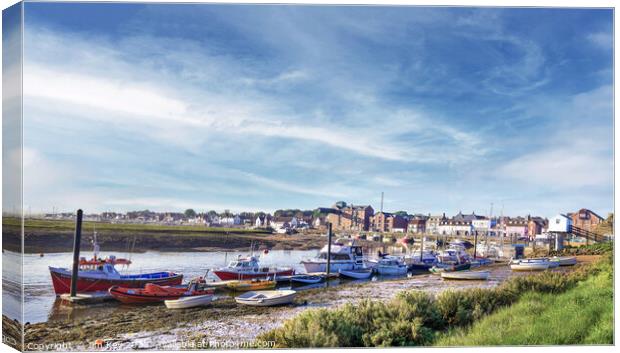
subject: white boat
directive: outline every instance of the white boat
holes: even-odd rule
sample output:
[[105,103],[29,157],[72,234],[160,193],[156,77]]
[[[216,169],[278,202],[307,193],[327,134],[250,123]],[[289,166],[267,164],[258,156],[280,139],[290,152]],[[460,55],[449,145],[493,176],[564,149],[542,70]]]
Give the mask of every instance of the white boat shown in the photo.
[[340,276],[355,279],[367,279],[371,277],[372,275],[372,269],[368,268],[367,269],[345,270],[340,270],[339,272]]
[[512,260],[511,263],[546,263],[549,265],[548,268],[555,268],[559,266],[561,264],[557,261],[552,261],[548,258],[525,258],[527,259],[522,259]]
[[557,257],[557,256],[550,259],[551,262],[557,262],[559,266],[571,266],[576,264],[578,262],[577,261],[576,257]]
[[403,258],[395,256],[388,255],[380,259],[377,264],[376,268],[377,272],[381,275],[403,275],[407,273],[408,267],[404,262]]
[[165,300],[164,302],[167,308],[172,309],[181,309],[190,308],[207,305],[212,302],[213,296],[211,293],[206,295],[201,295],[182,297],[178,299],[174,300]]
[[294,299],[297,291],[291,290],[272,290],[268,291],[255,291],[247,292],[235,298],[236,303],[252,306],[271,306],[282,305],[291,303]]
[[294,282],[306,284],[314,284],[323,281],[324,277],[320,276],[312,275],[295,275],[290,278],[292,282]]
[[489,276],[490,272],[488,271],[472,271],[467,270],[467,271],[442,272],[441,273],[441,277],[445,279],[458,280],[487,280]]
[[[362,247],[358,245],[353,241],[346,245],[339,239],[336,243],[332,244],[331,248],[330,269],[332,273],[336,273],[341,270],[351,270],[359,268],[364,268],[364,261]],[[301,261],[307,273],[326,272],[327,266],[327,259],[328,245],[325,245],[321,250],[318,256],[314,258]]]
[[512,262],[510,265],[511,270],[516,271],[543,271],[548,269],[550,264],[549,261],[545,262],[534,262],[520,261],[518,262]]

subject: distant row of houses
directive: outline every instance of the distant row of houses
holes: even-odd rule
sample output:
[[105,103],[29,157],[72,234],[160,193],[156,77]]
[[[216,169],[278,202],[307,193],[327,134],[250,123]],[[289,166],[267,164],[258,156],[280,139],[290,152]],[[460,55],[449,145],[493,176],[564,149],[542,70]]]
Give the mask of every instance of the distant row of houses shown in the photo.
[[[319,208],[313,212],[307,211],[287,212],[288,216],[282,216],[283,212],[277,212],[273,215],[266,213],[242,213],[234,214],[228,211],[221,213],[213,212],[193,214],[174,212],[135,211],[124,213],[106,212],[99,214],[90,214],[85,216],[86,220],[100,221],[116,223],[149,223],[175,225],[201,225],[215,227],[269,228],[276,232],[289,234],[313,228],[324,230],[326,223],[331,223],[334,231],[355,232],[404,233],[446,235],[458,236],[481,235],[519,237],[533,237],[549,230],[549,219],[536,216],[514,217],[487,217],[473,213],[467,214],[459,213],[449,218],[445,213],[440,215],[395,213],[376,211],[369,205],[349,205],[341,201],[328,208]],[[594,231],[597,226],[604,222],[604,218],[588,209],[583,209],[560,216],[570,218],[573,226],[589,231]],[[46,218],[72,218],[76,216],[71,213],[46,214]],[[553,223],[558,220],[553,218]]]
[[[327,213],[326,221],[332,224],[333,229],[339,231],[363,231],[397,233],[409,233],[465,236],[477,234],[495,236],[502,235],[512,237],[532,237],[546,232],[549,227],[549,219],[541,217],[529,215],[525,217],[487,217],[473,213],[469,214],[460,213],[448,218],[445,213],[439,215],[423,214],[405,215],[386,212],[377,212],[369,205],[347,205],[341,201],[329,208],[321,209]],[[573,225],[592,232],[605,219],[588,209],[582,209],[576,212],[567,214],[572,220]]]

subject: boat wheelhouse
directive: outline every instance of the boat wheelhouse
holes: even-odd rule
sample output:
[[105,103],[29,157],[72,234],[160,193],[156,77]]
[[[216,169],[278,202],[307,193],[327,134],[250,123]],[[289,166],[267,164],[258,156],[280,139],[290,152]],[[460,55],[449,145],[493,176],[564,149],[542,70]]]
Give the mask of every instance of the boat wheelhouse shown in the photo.
[[[365,268],[362,247],[356,244],[355,241],[351,241],[348,245],[346,245],[339,240],[331,246],[330,267],[330,272],[335,273],[339,272],[341,270],[349,270],[360,269]],[[326,272],[327,266],[328,245],[325,245],[320,251],[317,257],[301,261],[307,273],[322,272]]]
[[236,260],[231,261],[228,266],[212,270],[213,274],[223,281],[228,280],[236,280],[260,278],[275,278],[279,277],[290,276],[294,274],[294,269],[290,267],[268,267],[270,266],[261,267],[259,261],[258,257],[254,256],[243,257],[239,256]]

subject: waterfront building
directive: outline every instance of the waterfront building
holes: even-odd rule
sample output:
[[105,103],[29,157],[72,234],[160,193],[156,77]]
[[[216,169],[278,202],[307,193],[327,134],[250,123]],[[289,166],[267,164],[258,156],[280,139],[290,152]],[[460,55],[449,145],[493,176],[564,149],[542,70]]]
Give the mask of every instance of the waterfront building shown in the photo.
[[515,239],[523,238],[528,236],[528,231],[529,227],[527,219],[523,217],[519,217],[511,218],[506,217],[504,220],[504,224],[505,236],[512,237],[517,238]]
[[444,212],[442,215],[435,215],[431,216],[430,213],[425,225],[426,231],[426,232],[430,234],[441,234],[439,230],[439,225],[443,222],[447,220],[447,219]]
[[408,222],[405,218],[399,215],[394,214],[386,212],[379,212],[374,215],[371,220],[372,224],[372,230],[379,232],[398,232],[403,233],[407,231]]
[[601,224],[605,219],[594,212],[588,209],[581,209],[574,213],[568,213],[567,216],[571,218],[573,226],[587,231],[593,232],[599,224]]
[[544,218],[540,217],[534,217],[528,216],[528,236],[532,239],[539,235],[543,234],[546,230],[548,226],[548,220]]
[[407,230],[409,233],[422,234],[426,232],[426,229],[427,217],[422,215],[414,215],[409,221],[408,223]]
[[477,220],[483,220],[485,217],[477,215],[473,212],[469,215],[465,215],[460,212],[453,217],[449,219],[445,219],[441,221],[438,227],[439,234],[445,235],[466,236],[474,234],[476,231],[473,226],[473,222]]
[[551,232],[567,233],[571,232],[572,224],[572,218],[566,215],[562,214],[558,214],[550,219],[549,222],[548,231]]
[[333,211],[327,215],[327,221],[332,224],[333,230],[346,231],[369,231],[371,224],[371,219],[374,214],[374,209],[369,205],[363,205],[357,206],[351,205],[347,205],[343,202],[338,202],[332,207]]

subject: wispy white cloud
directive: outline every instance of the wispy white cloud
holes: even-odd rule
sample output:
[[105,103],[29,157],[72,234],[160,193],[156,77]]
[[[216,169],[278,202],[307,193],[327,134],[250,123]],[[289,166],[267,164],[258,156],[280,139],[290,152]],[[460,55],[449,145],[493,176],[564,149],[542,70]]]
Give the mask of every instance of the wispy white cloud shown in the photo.
[[608,50],[612,48],[613,44],[613,36],[611,31],[606,31],[608,32],[600,32],[592,33],[588,34],[586,38],[592,43],[600,48]]
[[[84,43],[85,39],[73,35],[68,37],[80,48],[85,61],[71,64],[80,68],[78,73],[61,62],[46,63],[32,59],[26,62],[25,88],[24,93],[32,105],[40,98],[71,104],[70,110],[81,109],[87,111],[94,108],[116,114],[83,114],[86,119],[122,120],[125,124],[140,124],[148,120],[152,129],[161,129],[161,131],[147,131],[152,136],[161,136],[170,141],[169,131],[176,131],[184,126],[194,132],[198,129],[206,129],[207,133],[240,133],[285,139],[312,141],[340,150],[389,161],[409,161],[433,163],[451,158],[449,151],[433,158],[426,157],[431,148],[417,144],[415,136],[405,142],[398,139],[403,131],[420,132],[420,140],[435,132],[442,133],[442,137],[450,139],[461,148],[475,148],[475,137],[470,133],[452,128],[427,118],[422,119],[410,111],[406,114],[371,99],[365,99],[369,111],[360,115],[354,112],[348,119],[356,119],[360,122],[357,126],[341,125],[336,118],[329,122],[310,123],[307,119],[307,114],[301,114],[284,99],[279,99],[263,95],[258,91],[239,92],[223,83],[220,87],[206,87],[167,81],[159,81],[167,76],[157,71],[144,72],[141,77],[137,77],[130,64],[119,58],[119,53],[100,42]],[[297,70],[282,72],[272,79],[255,79],[255,82],[273,84],[303,80],[308,78],[308,72]],[[56,46],[50,47],[50,42],[63,47],[69,44],[60,36],[46,30],[43,38],[53,38],[36,51],[41,55],[41,51],[48,50],[52,53],[47,58],[54,58],[58,50]],[[96,62],[105,61],[110,70],[104,74],[98,73],[98,65],[89,69],[88,52],[102,53]],[[381,114],[382,118],[400,120],[406,124],[387,126],[376,130],[374,125]],[[169,63],[175,66],[181,65],[183,74],[191,77],[193,68],[184,66],[185,61]],[[221,72],[238,71],[237,67],[215,62]],[[150,40],[143,43],[139,48],[156,45]],[[29,48],[32,52],[38,44],[29,43]],[[164,50],[157,47],[151,51]],[[194,53],[185,53],[190,58]],[[34,39],[42,36],[35,34]]]

